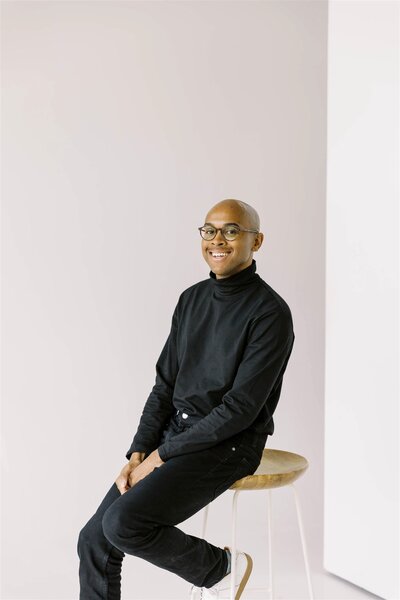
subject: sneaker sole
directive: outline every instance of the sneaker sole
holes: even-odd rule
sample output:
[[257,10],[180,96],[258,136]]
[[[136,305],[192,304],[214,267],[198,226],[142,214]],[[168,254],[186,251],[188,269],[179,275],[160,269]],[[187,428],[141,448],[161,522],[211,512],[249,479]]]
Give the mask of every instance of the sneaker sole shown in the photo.
[[246,553],[244,553],[247,558],[247,567],[243,577],[239,585],[238,590],[235,596],[235,600],[239,600],[246,585],[252,571],[253,567],[253,562],[251,556]]

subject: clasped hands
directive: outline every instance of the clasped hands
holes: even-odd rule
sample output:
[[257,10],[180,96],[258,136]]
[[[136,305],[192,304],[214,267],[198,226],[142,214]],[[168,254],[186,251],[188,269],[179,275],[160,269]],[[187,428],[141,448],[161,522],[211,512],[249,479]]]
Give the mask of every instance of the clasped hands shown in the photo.
[[121,494],[125,493],[139,481],[145,477],[155,469],[166,463],[160,457],[158,453],[158,449],[156,449],[144,460],[145,452],[133,452],[129,461],[123,468],[115,481],[116,484]]

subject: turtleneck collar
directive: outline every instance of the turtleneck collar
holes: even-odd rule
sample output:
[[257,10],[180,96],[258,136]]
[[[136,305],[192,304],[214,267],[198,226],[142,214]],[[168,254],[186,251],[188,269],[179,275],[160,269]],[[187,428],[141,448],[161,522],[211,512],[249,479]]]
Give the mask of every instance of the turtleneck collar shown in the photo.
[[253,284],[261,278],[259,276],[256,272],[256,262],[253,258],[251,265],[228,277],[218,279],[213,271],[209,271],[211,286],[216,296],[231,296],[247,288],[248,286]]

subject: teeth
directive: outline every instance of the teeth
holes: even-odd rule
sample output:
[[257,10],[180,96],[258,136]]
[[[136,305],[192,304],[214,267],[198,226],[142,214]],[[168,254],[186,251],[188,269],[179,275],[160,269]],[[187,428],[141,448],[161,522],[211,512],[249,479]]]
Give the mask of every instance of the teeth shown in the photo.
[[212,256],[218,257],[223,256],[225,256],[229,253],[212,253]]
[[217,257],[219,257],[226,256],[226,253],[221,253],[215,254],[217,253],[212,253],[212,256]]

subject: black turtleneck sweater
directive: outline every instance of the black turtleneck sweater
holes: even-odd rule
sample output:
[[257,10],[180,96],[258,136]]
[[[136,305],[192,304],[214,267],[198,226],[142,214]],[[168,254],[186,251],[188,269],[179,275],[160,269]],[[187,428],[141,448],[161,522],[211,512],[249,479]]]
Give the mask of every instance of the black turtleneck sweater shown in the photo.
[[[208,278],[192,285],[181,293],[173,314],[170,332],[156,365],[156,381],[143,409],[137,432],[126,455],[128,460],[133,452],[145,452],[148,456],[156,447],[163,462],[175,456],[208,448],[246,429],[265,440],[274,430],[273,415],[281,393],[282,381],[295,339],[291,312],[286,302],[256,272],[256,260],[250,266],[231,276],[219,280],[211,270]],[[179,411],[190,426],[160,445],[162,433],[170,418]]]

